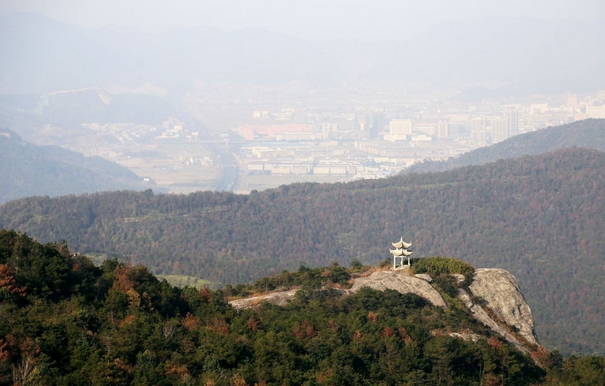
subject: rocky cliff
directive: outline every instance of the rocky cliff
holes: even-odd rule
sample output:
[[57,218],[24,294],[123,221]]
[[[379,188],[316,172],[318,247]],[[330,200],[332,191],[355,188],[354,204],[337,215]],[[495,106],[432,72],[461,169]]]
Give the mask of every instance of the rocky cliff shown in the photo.
[[[458,297],[476,319],[500,335],[516,348],[524,352],[529,352],[532,345],[538,344],[537,338],[534,331],[534,323],[530,308],[521,292],[514,276],[504,269],[476,269],[473,281],[469,288],[470,293],[463,289],[459,290]],[[364,287],[368,287],[382,291],[390,289],[405,293],[413,293],[427,300],[436,306],[447,308],[447,303],[441,293],[430,284],[432,280],[430,276],[426,274],[413,276],[404,271],[377,271],[368,276],[356,278],[350,290],[343,290],[344,293],[353,293]],[[259,296],[231,301],[230,304],[237,309],[250,308],[264,301],[279,305],[284,305],[296,294],[296,290],[279,291]],[[454,275],[458,281],[463,280],[462,275]]]
[[510,326],[514,328],[519,335],[531,344],[538,344],[534,328],[534,322],[531,310],[524,297],[514,276],[506,270],[490,268],[482,268],[475,271],[474,279],[470,287],[472,294],[476,297],[482,298],[482,301],[497,317]]

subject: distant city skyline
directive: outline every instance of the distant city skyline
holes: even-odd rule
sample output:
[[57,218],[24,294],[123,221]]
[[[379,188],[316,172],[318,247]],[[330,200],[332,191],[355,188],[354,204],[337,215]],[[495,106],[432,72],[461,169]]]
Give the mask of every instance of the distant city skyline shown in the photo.
[[248,28],[259,28],[313,40],[322,40],[338,38],[353,38],[366,41],[410,38],[442,22],[451,21],[472,21],[498,17],[514,17],[553,20],[570,19],[592,21],[605,19],[605,3],[601,0],[462,0],[454,2],[446,0],[428,0],[421,3],[413,0],[388,1],[342,0],[293,2],[280,0],[231,0],[213,1],[115,0],[94,1],[86,0],[3,0],[0,6],[0,14],[19,12],[37,12],[59,21],[89,28],[112,26],[129,27],[148,32],[158,32],[181,27],[206,27],[227,30],[238,30]]

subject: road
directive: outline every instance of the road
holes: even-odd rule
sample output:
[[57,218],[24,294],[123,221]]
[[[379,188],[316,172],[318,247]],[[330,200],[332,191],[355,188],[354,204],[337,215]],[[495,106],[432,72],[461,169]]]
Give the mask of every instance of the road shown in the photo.
[[[227,157],[223,155],[220,156],[222,172],[222,176],[217,182],[215,186],[215,190],[220,191],[234,191],[237,185],[239,172],[239,168],[236,163],[235,158],[230,152]],[[229,156],[233,158],[233,161],[225,162],[225,158],[229,158]]]
[[215,156],[215,158],[218,162],[222,172],[220,177],[215,184],[215,191],[233,191],[236,189],[239,175],[239,168],[237,160],[234,154],[229,149],[226,142],[216,137],[203,128],[199,128],[198,131],[200,134],[200,139]]

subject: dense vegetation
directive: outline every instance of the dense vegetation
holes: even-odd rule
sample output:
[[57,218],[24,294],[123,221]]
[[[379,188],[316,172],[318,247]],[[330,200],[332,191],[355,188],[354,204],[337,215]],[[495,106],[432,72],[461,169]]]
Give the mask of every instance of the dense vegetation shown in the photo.
[[0,227],[24,231],[44,242],[65,239],[77,252],[101,254],[147,265],[156,273],[189,275],[224,284],[245,283],[268,275],[273,276],[284,269],[295,270],[301,265],[315,267],[337,262],[346,265],[353,259],[373,265],[389,257],[388,248],[405,231],[405,238],[412,241],[416,256],[448,256],[463,259],[478,267],[502,267],[516,276],[535,316],[537,333],[543,343],[564,353],[605,353],[605,283],[602,279],[605,267],[602,255],[605,245],[601,230],[605,228],[605,153],[583,149],[564,149],[543,155],[510,160],[434,174],[415,174],[388,179],[341,184],[295,184],[244,196],[227,193],[203,192],[182,196],[155,195],[151,192],[119,192],[55,198],[36,197],[10,202],[0,207]]
[[98,157],[85,157],[80,154],[54,146],[37,146],[27,143],[20,139],[18,135],[8,130],[0,128],[0,174],[2,178],[0,185],[0,203],[27,196],[42,195],[56,196],[89,192],[123,189],[134,189],[143,190],[155,185],[145,184],[136,174],[117,164]]
[[[605,382],[605,364],[602,357],[569,358],[565,360],[558,354],[538,349],[529,357],[515,350],[481,326],[461,308],[442,309],[431,305],[416,295],[366,289],[349,296],[311,287],[303,288],[289,305],[283,308],[264,303],[253,310],[236,311],[227,304],[223,292],[218,290],[171,287],[166,281],[159,282],[144,266],[130,266],[108,259],[98,268],[85,257],[71,254],[66,244],[40,244],[21,233],[0,230],[0,384],[41,385],[358,385],[596,385]],[[302,269],[292,277],[302,277],[310,271]],[[451,336],[453,332],[461,333],[467,339]]]
[[454,258],[434,257],[426,258],[414,259],[412,266],[412,271],[416,274],[427,273],[432,275],[455,274],[460,274],[464,276],[464,285],[468,286],[472,283],[474,272],[474,267],[463,261]]
[[272,291],[284,291],[302,288],[308,290],[316,290],[322,288],[350,288],[351,280],[351,273],[356,274],[367,271],[370,267],[361,265],[358,261],[354,261],[349,269],[342,267],[337,263],[333,263],[330,267],[321,267],[311,268],[301,265],[297,271],[283,271],[278,275],[264,277],[256,281],[252,284],[244,284],[240,283],[235,286],[228,284],[222,288],[223,293],[231,298],[239,298],[253,296],[260,293],[264,293]]
[[599,150],[605,152],[605,119],[588,119],[568,124],[544,129],[516,136],[492,146],[477,149],[445,161],[426,161],[415,164],[404,170],[401,174],[432,172],[452,170],[461,167],[475,165],[480,165],[502,159],[517,158],[526,155],[535,155],[558,149],[570,147],[581,147]]

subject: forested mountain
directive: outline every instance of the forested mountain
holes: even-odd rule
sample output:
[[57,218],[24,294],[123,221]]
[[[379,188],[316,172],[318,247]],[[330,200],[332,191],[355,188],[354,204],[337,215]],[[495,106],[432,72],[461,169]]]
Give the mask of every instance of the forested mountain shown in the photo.
[[38,146],[25,142],[14,132],[4,129],[0,129],[0,175],[3,179],[0,183],[0,203],[22,197],[40,195],[56,196],[81,193],[125,189],[145,190],[156,186],[152,183],[144,183],[141,178],[127,169],[117,164],[98,157],[85,157],[81,154],[54,146]]
[[479,165],[503,159],[516,158],[526,155],[537,155],[553,150],[568,147],[582,147],[605,151],[605,119],[588,119],[568,124],[544,129],[515,136],[506,140],[491,146],[477,149],[445,161],[426,161],[415,164],[401,172],[401,174],[431,172],[451,170],[464,166]]
[[118,192],[54,198],[33,197],[7,203],[0,207],[0,227],[24,231],[42,241],[67,240],[77,252],[105,255],[148,265],[156,273],[184,274],[222,283],[246,282],[287,269],[296,269],[302,264],[309,266],[327,265],[335,261],[348,264],[353,258],[372,265],[389,257],[388,248],[402,233],[414,243],[415,256],[439,255],[460,258],[478,267],[497,267],[506,269],[516,276],[534,313],[537,333],[547,348],[559,348],[563,352],[605,352],[605,283],[602,279],[605,265],[602,255],[605,245],[601,230],[605,228],[605,154],[599,151],[575,148],[438,173],[414,174],[382,180],[369,180],[343,184],[295,184],[248,195],[212,192],[202,192],[183,196],[155,195],[151,192]]
[[347,297],[334,289],[333,272],[345,281],[359,268],[301,269],[292,275],[303,285],[295,298],[285,307],[264,303],[252,309],[237,311],[227,304],[224,291],[172,287],[165,281],[159,282],[143,265],[129,266],[110,259],[97,268],[87,257],[71,254],[66,244],[40,244],[22,234],[0,229],[0,342],[0,385],[58,384],[65,385],[309,385],[597,385],[605,383],[605,359],[597,356],[563,358],[557,352],[549,353],[539,346],[529,355],[522,354],[475,321],[461,304],[443,294],[451,302],[448,309],[436,307],[414,294],[404,294],[391,290],[381,291],[365,288]]

